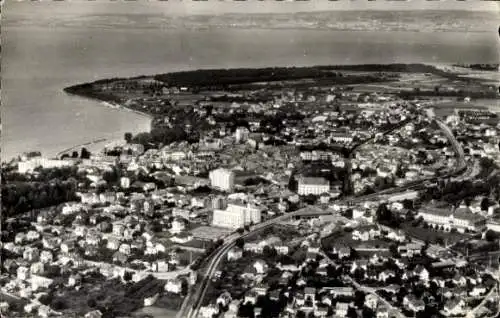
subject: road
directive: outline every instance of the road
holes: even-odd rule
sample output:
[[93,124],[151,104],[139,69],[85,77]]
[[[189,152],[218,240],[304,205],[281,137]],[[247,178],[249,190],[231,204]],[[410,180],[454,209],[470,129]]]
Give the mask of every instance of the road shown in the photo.
[[[241,235],[234,233],[225,238],[225,243],[219,249],[210,261],[208,265],[206,273],[199,285],[200,289],[193,293],[190,293],[186,298],[181,309],[176,317],[197,317],[207,290],[211,279],[221,261],[225,255],[234,245],[237,239],[247,237],[265,228],[292,217],[303,215],[307,215],[306,209],[301,209],[278,217],[253,226],[249,232]],[[433,177],[415,182],[411,184],[396,188],[389,189],[378,193],[353,198],[349,200],[350,203],[356,203],[377,198],[382,194],[391,194],[406,191],[416,187],[420,187],[426,182],[440,179],[437,177]],[[450,174],[452,175],[463,172],[465,165],[464,153],[462,148],[451,131],[451,129],[438,119],[432,117],[447,136],[459,158],[459,164],[456,171]],[[344,198],[342,202],[348,202]],[[194,306],[188,306],[191,302]]]
[[475,313],[485,305],[488,300],[493,294],[496,290],[496,286],[492,288],[491,289],[488,293],[484,298],[480,304],[468,312],[466,318],[473,318],[475,317]]
[[385,299],[376,293],[376,289],[372,288],[362,285],[358,283],[350,277],[346,275],[346,277],[355,288],[366,293],[374,295],[380,301],[386,306],[389,312],[390,317],[394,316],[398,318],[406,318],[406,317],[399,309],[395,307],[391,304]]

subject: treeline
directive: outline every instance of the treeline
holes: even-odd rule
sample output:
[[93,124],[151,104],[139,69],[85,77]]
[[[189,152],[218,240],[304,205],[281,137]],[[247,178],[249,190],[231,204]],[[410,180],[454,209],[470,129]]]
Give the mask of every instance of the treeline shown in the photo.
[[2,177],[3,183],[1,192],[2,198],[2,212],[5,217],[10,217],[27,212],[34,209],[40,209],[60,204],[66,202],[76,200],[77,180],[81,178],[77,173],[76,167],[64,167],[66,168],[43,169],[39,169],[39,176],[32,180],[26,179],[26,176],[13,172],[9,173],[2,172]]
[[377,80],[377,76],[343,76],[343,74],[336,72],[332,72],[339,66],[313,66],[311,67],[280,67],[258,68],[217,69],[212,69],[188,71],[178,72],[156,75],[155,79],[166,83],[170,86],[208,86],[219,85],[246,84],[256,82],[267,82],[302,79],[308,78],[315,79],[328,79],[338,81],[344,84],[352,83],[355,80]]
[[426,96],[431,97],[458,97],[463,98],[468,97],[476,99],[495,99],[499,97],[497,91],[467,91],[463,90],[453,91],[448,91],[426,90],[417,90],[419,89],[411,91],[403,91],[399,93],[399,97],[407,100],[412,99],[416,97]]

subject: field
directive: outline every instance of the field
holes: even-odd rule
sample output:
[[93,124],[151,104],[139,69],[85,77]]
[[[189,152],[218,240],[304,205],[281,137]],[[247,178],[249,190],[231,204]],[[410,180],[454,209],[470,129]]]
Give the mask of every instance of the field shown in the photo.
[[448,245],[452,245],[464,239],[469,239],[472,235],[468,234],[464,234],[456,232],[448,232],[427,228],[427,229],[420,226],[413,226],[408,223],[401,224],[401,228],[409,235],[423,241],[429,240],[428,241],[433,244],[438,244],[443,243]]

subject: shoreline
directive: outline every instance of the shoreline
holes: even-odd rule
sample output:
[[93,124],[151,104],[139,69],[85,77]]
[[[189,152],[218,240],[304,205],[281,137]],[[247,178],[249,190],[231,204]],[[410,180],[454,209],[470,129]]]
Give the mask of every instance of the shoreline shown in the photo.
[[[134,76],[125,78],[106,78],[90,82],[73,85],[64,88],[63,91],[68,94],[77,96],[99,102],[103,106],[123,111],[128,111],[147,118],[150,120],[150,132],[155,118],[154,115],[126,106],[114,96],[111,94],[101,94],[92,92],[91,86],[94,84],[117,81],[118,80],[132,80],[150,77],[161,81],[161,77],[174,76],[183,73],[189,73],[194,74],[198,72],[217,70],[228,71],[235,70],[233,71],[243,70],[240,68],[235,68],[231,69],[201,69],[186,71]],[[427,72],[446,73],[457,76],[464,77],[465,74],[458,74],[452,71],[454,69],[453,65],[448,65],[440,63],[400,63],[378,64],[361,64],[320,65],[306,66],[303,68],[322,68],[337,69],[341,71],[352,71],[359,70],[365,67],[369,70],[374,67],[386,68],[388,69],[379,71],[398,72],[414,72],[417,70],[409,70],[415,66],[420,68],[420,72]],[[115,138],[103,138],[76,145],[58,152],[57,151],[56,157],[82,147],[96,145],[106,141],[112,142],[118,140]],[[287,67],[275,67],[278,68],[295,68],[292,66]],[[399,66],[407,70],[399,70]],[[252,68],[255,69],[264,69],[262,68]],[[465,67],[464,71],[468,71]],[[478,78],[475,80],[482,80]]]

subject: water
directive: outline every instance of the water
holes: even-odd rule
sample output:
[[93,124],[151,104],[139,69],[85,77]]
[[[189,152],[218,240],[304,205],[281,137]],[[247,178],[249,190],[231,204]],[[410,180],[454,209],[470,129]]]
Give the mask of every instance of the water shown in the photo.
[[128,28],[101,28],[66,26],[52,26],[48,23],[34,26],[29,23],[13,23],[2,28],[2,105],[3,132],[2,141],[2,161],[29,150],[40,150],[46,155],[53,155],[63,149],[100,138],[122,138],[124,133],[149,130],[149,119],[139,115],[105,107],[98,102],[66,95],[62,90],[65,86],[108,77],[141,75],[200,68],[216,68],[365,63],[420,62],[435,63],[497,63],[500,49],[497,31],[479,33],[447,32],[442,33],[365,31],[352,32],[316,30],[238,29],[216,29],[199,31],[182,29],[166,30],[159,25],[140,30]]

